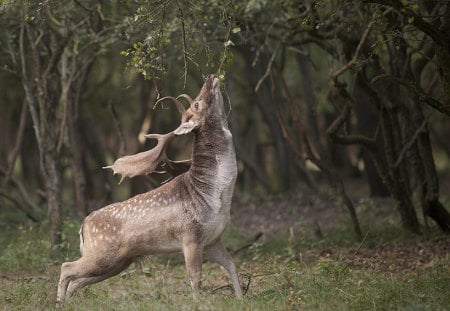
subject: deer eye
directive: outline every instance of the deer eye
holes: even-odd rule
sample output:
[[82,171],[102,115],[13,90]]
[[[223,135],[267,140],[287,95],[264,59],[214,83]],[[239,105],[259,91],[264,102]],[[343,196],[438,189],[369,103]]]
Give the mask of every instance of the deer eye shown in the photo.
[[194,103],[194,108],[197,110],[199,107],[199,103],[197,102]]

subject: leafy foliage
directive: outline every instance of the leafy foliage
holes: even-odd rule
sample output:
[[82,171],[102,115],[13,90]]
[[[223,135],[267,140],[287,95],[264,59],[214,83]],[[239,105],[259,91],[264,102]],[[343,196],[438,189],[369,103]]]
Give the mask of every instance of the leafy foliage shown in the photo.
[[231,12],[234,8],[230,2],[210,1],[180,2],[176,1],[142,1],[133,16],[127,19],[129,23],[128,34],[141,33],[143,38],[136,41],[133,46],[120,53],[129,58],[127,65],[143,75],[147,79],[158,79],[167,72],[167,64],[173,61],[182,61],[184,68],[184,78],[186,82],[188,70],[198,71],[201,75],[205,71],[215,71],[219,76],[223,76],[230,65],[231,55],[229,48],[234,45],[230,38],[231,34],[240,31],[237,27],[231,28],[233,24]]

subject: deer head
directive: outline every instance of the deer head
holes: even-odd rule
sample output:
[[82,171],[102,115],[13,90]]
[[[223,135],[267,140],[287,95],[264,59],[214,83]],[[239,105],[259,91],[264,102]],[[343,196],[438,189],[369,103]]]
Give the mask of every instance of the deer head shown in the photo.
[[188,95],[184,94],[180,95],[177,99],[181,97],[187,99],[190,105],[189,109],[183,114],[181,125],[174,131],[174,135],[182,135],[193,131],[206,124],[210,124],[217,123],[221,124],[226,123],[226,121],[223,104],[223,99],[220,93],[219,81],[214,75],[210,75],[207,79],[197,97],[192,100]]
[[[214,75],[210,75],[207,79],[197,97],[193,100],[188,94],[182,94],[175,98],[171,96],[167,96],[160,99],[155,103],[155,107],[164,100],[171,100],[176,106],[181,115],[181,124],[173,131],[163,135],[155,134],[146,135],[145,137],[158,140],[157,144],[153,149],[133,155],[127,155],[116,160],[113,165],[104,167],[104,169],[108,168],[113,170],[114,174],[121,174],[120,184],[126,176],[130,178],[140,175],[146,175],[152,173],[163,173],[168,172],[174,177],[189,170],[191,164],[191,160],[183,161],[173,161],[168,158],[166,154],[166,149],[167,145],[175,136],[184,135],[194,131],[207,124],[226,126],[226,121],[223,104],[223,99],[220,93],[219,81]],[[189,102],[190,106],[187,111],[178,99],[185,98]],[[155,170],[161,165],[162,171]]]

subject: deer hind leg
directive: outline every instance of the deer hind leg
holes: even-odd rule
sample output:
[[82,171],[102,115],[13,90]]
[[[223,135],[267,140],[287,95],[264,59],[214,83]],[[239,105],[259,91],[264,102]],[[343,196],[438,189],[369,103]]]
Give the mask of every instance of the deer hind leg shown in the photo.
[[236,267],[232,258],[228,252],[220,239],[217,242],[205,248],[205,254],[212,260],[218,263],[225,268],[229,275],[233,286],[236,298],[242,299],[242,292],[237,274]]
[[198,291],[201,285],[202,273],[202,254],[203,248],[201,244],[192,241],[188,241],[183,243],[183,252],[185,260],[187,271],[191,286],[193,290],[193,295],[194,299],[198,299]]
[[131,260],[110,260],[107,265],[103,265],[100,267],[93,261],[92,261],[84,257],[74,262],[64,263],[61,268],[61,275],[58,287],[57,302],[62,303],[73,295],[77,291],[83,287],[99,282],[117,274],[124,270],[131,262]]
[[77,261],[73,262],[66,262],[62,264],[61,269],[60,279],[59,280],[57,292],[57,302],[59,303],[64,301],[66,296],[67,289],[69,285],[69,284],[74,277],[76,277],[75,271],[73,271],[77,263]]

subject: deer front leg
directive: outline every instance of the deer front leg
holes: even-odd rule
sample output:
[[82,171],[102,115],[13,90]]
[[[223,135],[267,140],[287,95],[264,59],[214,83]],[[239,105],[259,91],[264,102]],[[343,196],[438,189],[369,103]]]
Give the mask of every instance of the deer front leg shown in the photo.
[[236,267],[232,258],[220,239],[216,243],[206,248],[205,247],[205,252],[208,257],[212,260],[218,263],[225,268],[229,275],[234,289],[236,298],[242,299],[242,292],[237,274]]
[[185,260],[187,271],[191,286],[193,290],[193,296],[196,300],[198,296],[198,291],[201,285],[202,273],[202,257],[203,247],[200,242],[198,242],[191,238],[187,238],[183,243],[183,252]]

